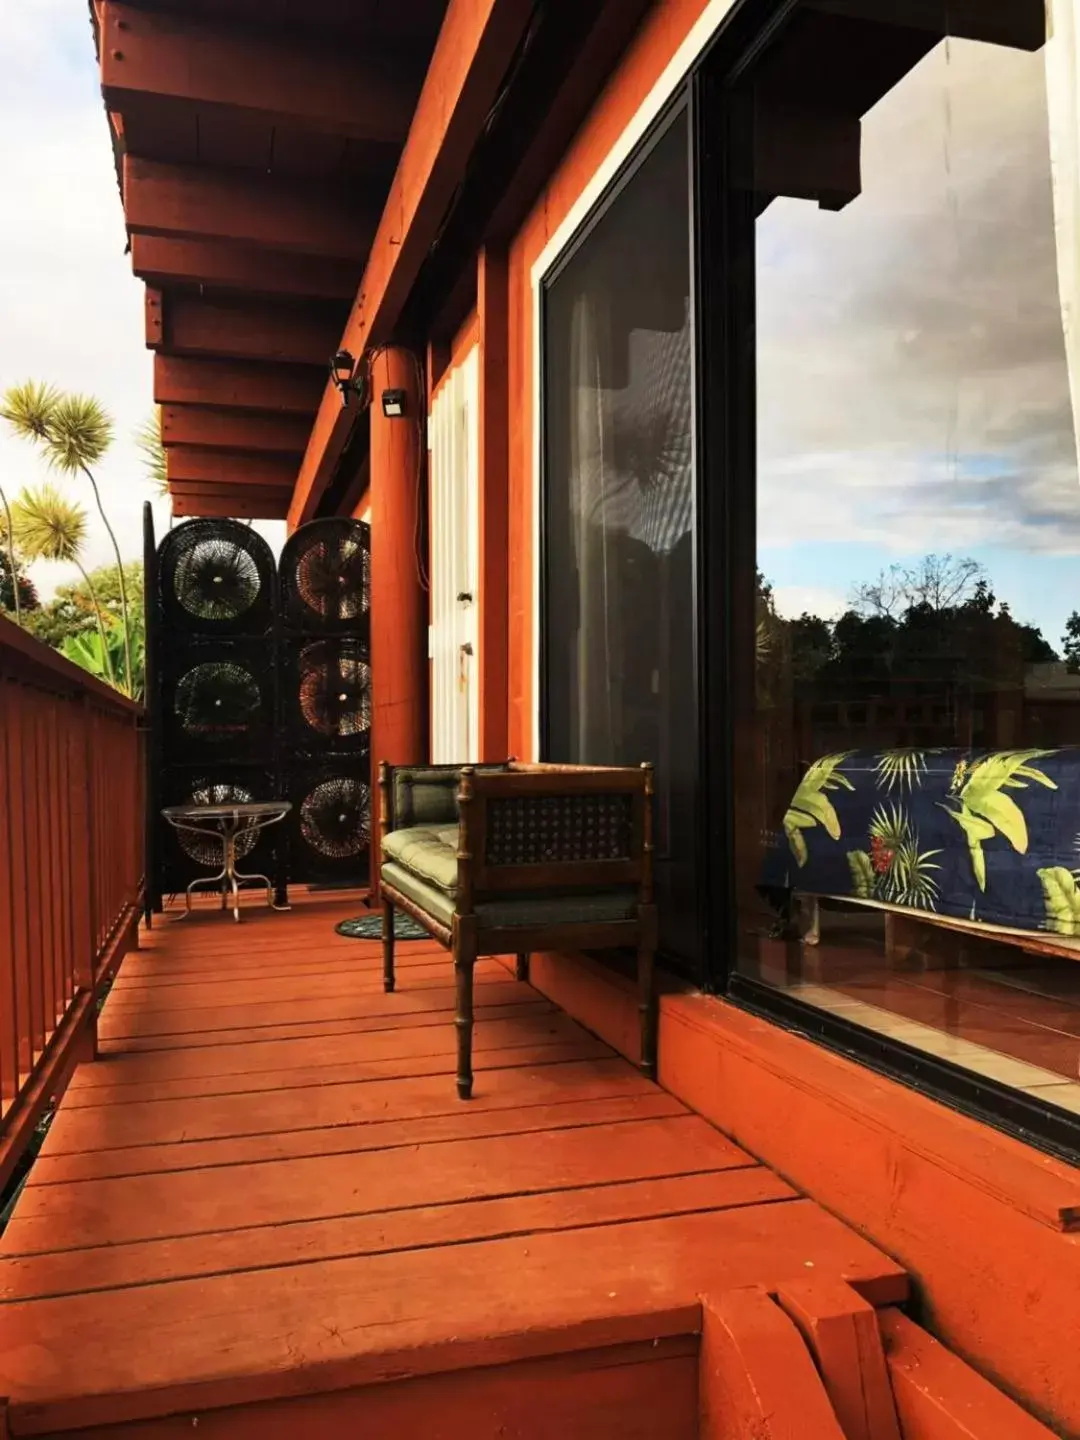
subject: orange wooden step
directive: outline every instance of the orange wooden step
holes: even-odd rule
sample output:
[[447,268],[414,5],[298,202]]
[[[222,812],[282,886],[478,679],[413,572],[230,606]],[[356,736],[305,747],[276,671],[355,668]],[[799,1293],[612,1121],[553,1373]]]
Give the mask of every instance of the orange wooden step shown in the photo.
[[0,1386],[11,1396],[13,1420],[19,1433],[35,1433],[226,1405],[375,1383],[395,1377],[506,1363],[544,1354],[692,1333],[699,1323],[699,1294],[757,1285],[769,1289],[810,1269],[845,1277],[875,1305],[903,1301],[907,1284],[902,1272],[866,1242],[810,1202],[795,1200],[735,1209],[236,1273],[0,1305]]

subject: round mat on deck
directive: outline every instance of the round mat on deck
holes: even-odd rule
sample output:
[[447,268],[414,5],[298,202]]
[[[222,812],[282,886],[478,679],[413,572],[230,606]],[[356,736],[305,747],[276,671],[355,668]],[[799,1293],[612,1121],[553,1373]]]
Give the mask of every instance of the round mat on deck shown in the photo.
[[[335,927],[337,933],[347,937],[365,940],[380,940],[382,936],[382,918],[381,913],[344,920]],[[430,938],[425,930],[407,915],[395,911],[394,924],[394,940],[418,940]]]

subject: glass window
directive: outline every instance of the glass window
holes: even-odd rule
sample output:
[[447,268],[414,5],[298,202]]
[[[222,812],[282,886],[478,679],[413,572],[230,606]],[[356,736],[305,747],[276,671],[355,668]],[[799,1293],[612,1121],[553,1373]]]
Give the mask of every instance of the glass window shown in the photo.
[[755,604],[754,634],[743,634],[754,699],[741,718],[737,794],[740,970],[836,1014],[1072,1111],[1080,1110],[1080,519],[1076,410],[1080,389],[1077,94],[1071,68],[1045,36],[1043,0],[960,7],[966,19],[949,33],[946,6],[906,0],[806,0],[742,83],[732,118],[739,151],[732,170],[756,294],[756,565],[744,567],[742,605]]
[[692,364],[690,309],[688,135],[685,113],[674,120],[546,290],[544,314],[545,553],[543,595],[545,752],[548,759],[579,763],[656,764],[657,789],[656,868],[662,950],[677,961],[692,962],[697,934],[694,805],[697,760],[693,601]]

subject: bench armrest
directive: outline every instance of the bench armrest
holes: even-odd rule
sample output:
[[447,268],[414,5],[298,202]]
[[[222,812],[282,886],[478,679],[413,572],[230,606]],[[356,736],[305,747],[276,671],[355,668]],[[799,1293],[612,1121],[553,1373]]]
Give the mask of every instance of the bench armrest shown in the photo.
[[496,772],[463,767],[457,801],[460,818],[458,865],[458,909],[469,914],[477,900],[514,894],[636,888],[642,904],[652,904],[652,817],[653,767],[607,767],[512,764]]

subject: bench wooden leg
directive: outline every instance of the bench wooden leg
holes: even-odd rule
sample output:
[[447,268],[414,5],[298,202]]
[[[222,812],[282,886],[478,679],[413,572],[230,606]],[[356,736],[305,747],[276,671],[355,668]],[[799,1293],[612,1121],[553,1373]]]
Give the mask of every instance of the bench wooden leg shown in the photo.
[[524,983],[528,983],[530,978],[530,956],[526,953],[519,953],[516,957],[515,975],[518,981]]
[[473,972],[476,958],[471,945],[462,944],[461,937],[455,937],[454,958],[456,988],[457,1086],[459,1098],[463,1100],[471,1100],[473,1085],[472,1056],[473,1006]]
[[394,947],[394,931],[395,913],[393,905],[384,897],[382,901],[382,932],[384,987],[385,993],[392,993],[395,988]]
[[638,1001],[640,1025],[640,1068],[647,1078],[655,1080],[657,1071],[657,1047],[658,1011],[655,989],[654,945],[649,943],[639,946],[637,957]]

